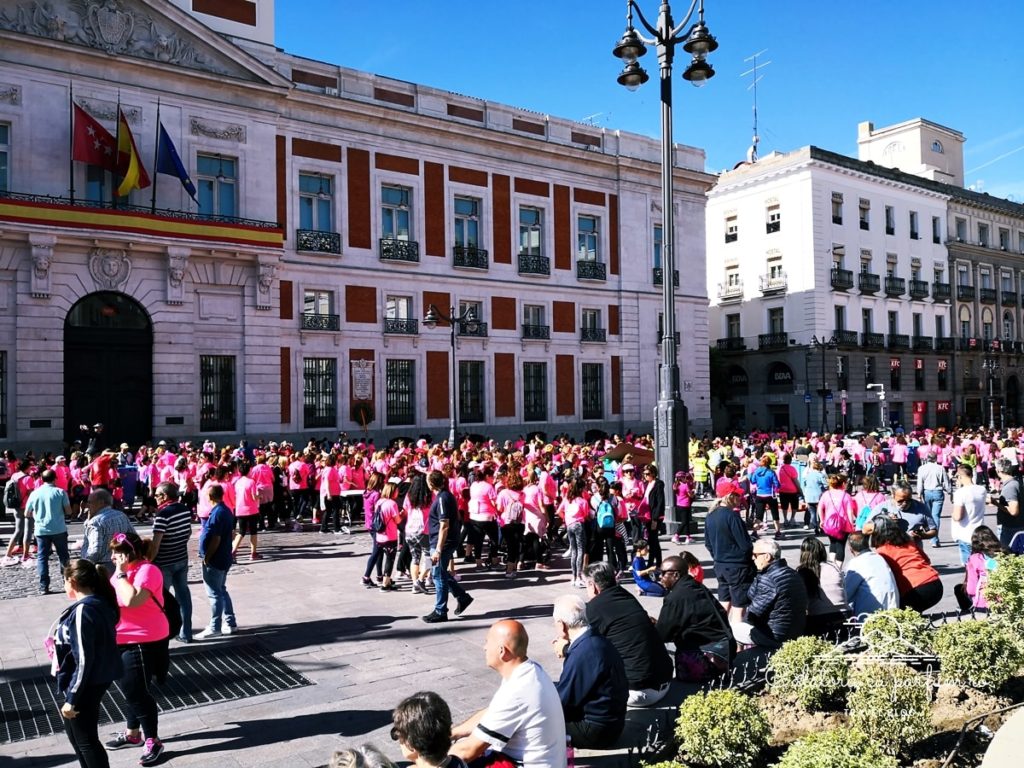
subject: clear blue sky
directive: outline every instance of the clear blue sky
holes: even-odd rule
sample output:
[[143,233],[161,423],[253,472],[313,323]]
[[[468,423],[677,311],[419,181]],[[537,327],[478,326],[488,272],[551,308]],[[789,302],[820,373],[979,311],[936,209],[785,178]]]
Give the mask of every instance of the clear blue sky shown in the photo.
[[[751,140],[752,99],[745,58],[767,48],[760,61],[771,60],[758,87],[760,152],[788,151],[810,144],[856,157],[856,124],[869,119],[878,127],[921,116],[964,133],[966,184],[1024,203],[1024,50],[1019,37],[1024,25],[1024,3],[1020,0],[779,0],[773,3],[744,0],[705,0],[706,23],[721,45],[710,59],[717,73],[707,86],[697,90],[680,78],[687,61],[681,48],[676,61],[675,139],[706,149],[708,170],[719,171],[742,159]],[[588,119],[598,126],[657,136],[659,131],[657,63],[652,49],[642,61],[653,80],[632,94],[614,82],[621,66],[610,50],[624,29],[625,0],[392,0],[380,3],[351,0],[277,0],[276,43],[290,53],[575,120]],[[640,5],[649,17],[657,15],[659,0],[643,0]],[[672,2],[677,24],[689,3]]]

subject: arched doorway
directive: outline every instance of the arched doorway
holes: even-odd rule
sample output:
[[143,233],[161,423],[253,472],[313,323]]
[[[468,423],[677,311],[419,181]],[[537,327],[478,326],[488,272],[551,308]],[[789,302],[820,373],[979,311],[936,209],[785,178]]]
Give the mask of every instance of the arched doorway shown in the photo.
[[105,427],[99,446],[115,446],[125,441],[134,447],[152,438],[152,327],[148,314],[138,302],[122,294],[111,292],[97,292],[84,297],[71,308],[65,321],[64,338],[64,370],[65,438],[69,441],[80,438],[79,424],[103,423]]

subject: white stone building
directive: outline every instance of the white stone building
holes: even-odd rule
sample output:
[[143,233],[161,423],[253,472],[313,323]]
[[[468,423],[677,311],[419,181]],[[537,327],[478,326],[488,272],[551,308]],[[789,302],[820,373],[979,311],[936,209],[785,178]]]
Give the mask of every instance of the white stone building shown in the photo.
[[[0,0],[0,446],[48,446],[76,436],[78,423],[106,422],[109,440],[322,436],[365,430],[375,437],[448,433],[451,358],[449,329],[421,327],[428,307],[474,309],[479,325],[460,324],[455,342],[458,429],[501,436],[530,432],[649,429],[656,400],[660,299],[658,142],[293,56],[274,47],[272,1],[213,0]],[[71,161],[73,103],[115,135],[119,104],[155,185],[112,202],[116,177],[99,166]],[[694,430],[709,428],[707,298],[703,282],[683,280],[677,296],[682,388]],[[679,146],[676,153],[677,261],[682,274],[704,274],[704,209],[710,184],[701,150]],[[154,174],[158,115],[198,190],[197,205],[174,176]]]

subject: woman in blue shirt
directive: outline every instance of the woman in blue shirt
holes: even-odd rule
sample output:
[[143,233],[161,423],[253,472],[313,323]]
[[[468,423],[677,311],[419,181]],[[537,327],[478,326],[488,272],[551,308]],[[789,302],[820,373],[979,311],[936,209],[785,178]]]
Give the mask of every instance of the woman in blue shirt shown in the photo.
[[820,535],[820,523],[817,510],[820,499],[824,491],[828,489],[828,481],[819,458],[813,457],[801,478],[801,489],[806,509],[804,521],[805,527],[813,531],[815,535]]

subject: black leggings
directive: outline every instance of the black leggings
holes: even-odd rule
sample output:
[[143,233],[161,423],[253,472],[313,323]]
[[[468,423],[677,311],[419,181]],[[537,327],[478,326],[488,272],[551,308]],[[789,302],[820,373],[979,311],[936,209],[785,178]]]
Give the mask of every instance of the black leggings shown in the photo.
[[835,561],[840,564],[844,562],[845,557],[846,545],[848,534],[843,534],[841,538],[835,538],[831,536],[828,536],[829,542],[829,550],[835,557]]
[[943,587],[941,581],[936,578],[910,590],[901,596],[901,607],[910,608],[922,613],[935,605],[941,600],[943,593]]
[[615,528],[599,529],[601,538],[605,549],[605,557],[616,571],[628,569],[630,564],[626,552],[625,543],[623,539],[616,536]]
[[155,672],[147,662],[151,661],[144,649],[144,644],[134,644],[122,647],[123,674],[119,684],[126,700],[126,726],[128,730],[137,730],[141,726],[145,739],[158,739],[158,712],[156,702],[150,691],[150,681]]
[[525,528],[524,523],[510,523],[501,528],[501,536],[506,548],[506,562],[511,565],[515,565],[519,562]]
[[[383,558],[384,562],[383,569],[383,577],[390,578],[393,572],[398,545],[397,541],[377,542],[376,549],[371,553],[370,560],[367,565],[365,575],[368,577],[375,564],[379,569],[379,561]],[[381,574],[378,570],[378,578],[381,578]]]
[[483,545],[485,536],[489,541],[489,560],[496,561],[498,556],[499,546],[499,531],[496,520],[482,521],[470,520],[468,524],[468,535],[473,547],[473,557],[478,561],[482,560]]
[[692,506],[675,506],[676,516],[679,523],[678,535],[687,536],[691,536],[692,516]]
[[65,730],[80,765],[84,768],[110,768],[106,751],[98,735],[98,722],[102,700],[110,684],[83,686],[76,695],[75,708],[78,714],[75,718],[64,720]]

